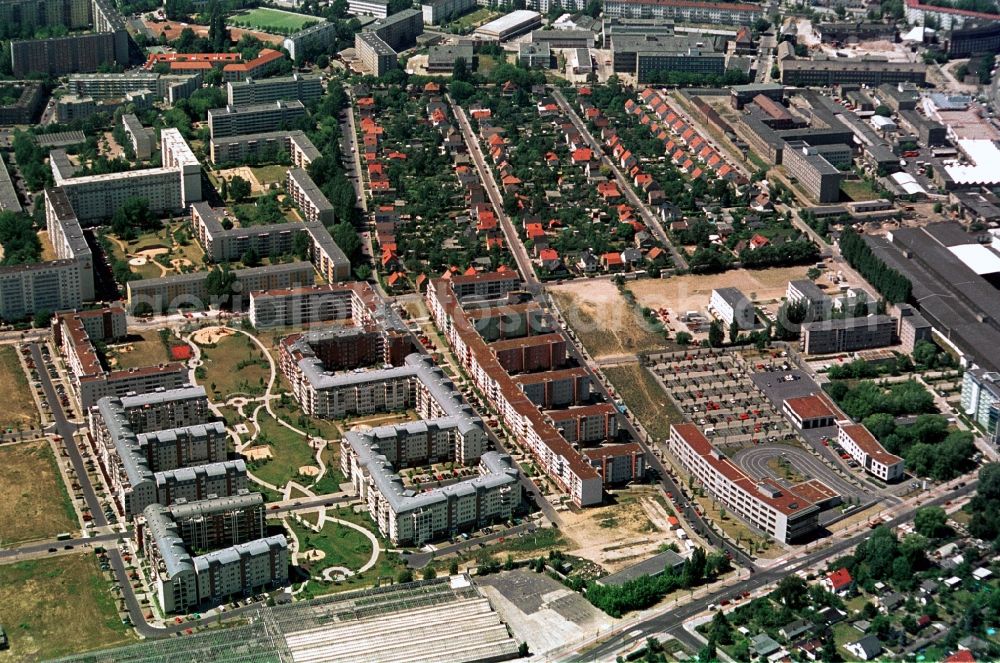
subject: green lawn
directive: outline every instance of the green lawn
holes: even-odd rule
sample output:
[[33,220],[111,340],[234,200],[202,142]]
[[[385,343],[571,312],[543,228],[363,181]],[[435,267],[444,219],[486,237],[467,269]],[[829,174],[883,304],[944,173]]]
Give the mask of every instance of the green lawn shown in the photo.
[[[299,474],[299,468],[306,466],[315,466],[314,450],[310,448],[306,439],[280,424],[269,416],[263,415],[259,419],[261,426],[261,434],[255,446],[268,443],[272,456],[269,460],[251,463],[251,472],[262,480],[277,486],[282,486]],[[309,484],[308,478],[302,483]]]
[[204,379],[198,379],[198,383],[206,387],[212,399],[218,401],[225,400],[230,396],[238,394],[257,396],[263,393],[269,376],[269,365],[256,344],[249,338],[241,334],[234,334],[219,340],[216,344],[202,346],[202,356],[205,375]]
[[[123,369],[150,366],[162,363],[166,361],[173,361],[156,331],[149,331],[132,335],[132,340],[117,345],[113,348],[109,348],[109,355],[114,359],[114,367]],[[175,338],[172,342],[177,342]]]
[[234,16],[229,20],[232,25],[254,29],[265,32],[273,32],[285,34],[292,33],[321,20],[316,17],[268,8],[256,8],[247,12]]
[[481,7],[461,17],[446,26],[463,28],[476,27],[501,15],[500,12],[493,11],[486,7]]
[[275,182],[283,184],[286,180],[289,167],[281,165],[270,165],[266,166],[256,167],[251,169],[255,176],[261,183],[266,185]]
[[38,422],[38,414],[28,381],[19,361],[15,346],[5,345],[0,347],[0,382],[4,387],[6,404],[0,416],[0,428],[4,429],[11,428],[18,429],[36,426]]
[[310,417],[306,416],[292,398],[288,397],[286,402],[279,402],[274,405],[274,410],[278,417],[315,437],[321,437],[328,440],[338,441],[342,436],[341,427],[334,421]]
[[372,545],[370,540],[355,529],[333,522],[327,522],[318,534],[290,520],[290,524],[299,540],[301,551],[316,549],[322,551],[325,555],[323,559],[315,562],[299,562],[304,566],[309,568],[312,574],[318,574],[322,569],[332,566],[341,566],[356,571],[368,561],[372,553]]
[[108,584],[99,571],[95,556],[90,553],[55,557],[44,560],[19,562],[0,566],[0,618],[10,641],[10,650],[0,652],[0,662],[46,660],[75,653],[121,644],[132,639],[128,627],[121,623]]

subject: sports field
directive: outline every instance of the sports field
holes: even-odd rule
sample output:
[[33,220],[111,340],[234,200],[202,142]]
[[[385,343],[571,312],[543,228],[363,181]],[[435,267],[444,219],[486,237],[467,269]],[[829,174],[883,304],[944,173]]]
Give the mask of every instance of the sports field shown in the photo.
[[275,32],[283,34],[289,34],[322,20],[316,17],[268,8],[255,8],[247,12],[235,15],[230,20],[231,24],[267,32]]

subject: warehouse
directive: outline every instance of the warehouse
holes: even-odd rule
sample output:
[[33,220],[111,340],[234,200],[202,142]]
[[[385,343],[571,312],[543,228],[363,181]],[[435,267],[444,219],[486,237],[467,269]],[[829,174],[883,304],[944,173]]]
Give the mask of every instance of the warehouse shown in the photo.
[[527,10],[517,10],[483,25],[474,31],[474,36],[480,39],[503,42],[541,26],[541,16],[538,12]]

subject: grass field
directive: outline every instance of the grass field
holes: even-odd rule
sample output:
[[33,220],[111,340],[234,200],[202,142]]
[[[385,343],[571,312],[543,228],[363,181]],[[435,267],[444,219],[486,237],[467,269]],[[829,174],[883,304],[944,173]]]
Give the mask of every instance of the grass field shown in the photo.
[[316,549],[322,551],[325,555],[323,559],[315,562],[299,562],[311,566],[311,572],[315,575],[318,571],[331,566],[341,566],[356,571],[368,561],[372,552],[372,544],[370,540],[355,529],[333,522],[327,522],[318,534],[295,523],[291,523],[300,543],[300,550]]
[[874,200],[880,197],[866,180],[844,180],[841,184],[841,192],[851,201],[859,201]]
[[683,421],[682,415],[656,380],[649,372],[637,364],[602,368],[602,371],[615,388],[618,397],[622,399],[626,407],[636,416],[647,432],[659,441],[666,439],[669,435],[670,424]]
[[269,365],[256,344],[249,338],[241,334],[233,334],[217,341],[214,345],[202,346],[202,357],[204,361],[205,378],[198,383],[209,389],[212,400],[224,400],[232,395],[243,394],[254,396],[262,394],[266,386],[269,375]]
[[77,652],[92,650],[130,641],[129,627],[122,625],[118,617],[113,597],[100,573],[94,555],[69,555],[38,561],[28,561],[0,566],[0,619],[10,640],[10,650],[0,652],[0,662],[11,661],[47,660]]
[[59,474],[56,459],[47,441],[38,441],[0,447],[0,545],[6,546],[23,541],[51,538],[62,532],[78,530],[79,525],[68,494]]
[[148,331],[138,334],[134,334],[134,340],[109,348],[109,355],[114,358],[114,367],[123,369],[156,365],[171,360],[156,331]]
[[486,7],[482,7],[465,15],[450,23],[447,27],[455,27],[462,28],[477,27],[501,15],[500,12],[493,11]]
[[17,349],[13,346],[0,346],[0,384],[4,385],[5,397],[5,405],[0,416],[0,429],[33,427],[38,424],[38,414],[31,390],[17,355]]
[[262,415],[259,419],[261,426],[261,435],[268,441],[272,456],[269,460],[251,470],[254,475],[267,482],[280,487],[299,474],[299,468],[305,466],[315,466],[315,452],[308,444],[306,439],[278,423],[272,417]]
[[290,33],[300,30],[308,25],[316,23],[322,20],[311,16],[267,8],[256,8],[247,12],[231,17],[230,23],[241,27],[245,27],[265,32]]
[[269,184],[273,182],[284,183],[287,177],[288,167],[281,165],[270,165],[268,166],[255,167],[251,169],[255,177],[263,184]]

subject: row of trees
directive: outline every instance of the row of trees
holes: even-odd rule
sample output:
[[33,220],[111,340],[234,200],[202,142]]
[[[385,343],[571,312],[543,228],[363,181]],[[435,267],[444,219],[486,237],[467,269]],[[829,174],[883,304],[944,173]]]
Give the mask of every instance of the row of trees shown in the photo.
[[0,244],[3,248],[2,265],[13,265],[37,262],[41,255],[41,246],[32,219],[25,214],[11,211],[2,211],[0,215]]
[[930,413],[936,411],[932,395],[918,382],[912,380],[891,384],[884,387],[871,381],[862,381],[852,387],[842,381],[829,383],[827,390],[831,397],[855,420],[861,420],[875,413],[885,413],[896,416]]
[[713,580],[731,568],[730,562],[724,555],[715,553],[708,555],[700,548],[696,548],[691,556],[677,572],[668,567],[663,573],[652,577],[644,575],[620,585],[603,585],[593,580],[587,585],[586,596],[591,603],[611,616],[617,618],[628,612],[653,606],[668,594],[679,589],[689,589]]
[[756,249],[744,249],[740,254],[740,260],[744,267],[753,269],[777,266],[797,265],[817,262],[819,254],[819,249],[808,237],[784,243],[772,243]]
[[845,228],[840,235],[839,246],[844,257],[852,267],[858,271],[885,299],[894,304],[907,301],[911,295],[912,285],[906,277],[888,266],[878,257],[874,253],[862,237],[851,228]]
[[893,414],[879,412],[864,418],[862,422],[882,444],[889,451],[905,458],[907,467],[920,476],[927,476],[937,480],[949,480],[970,470],[975,449],[972,434],[966,431],[950,430],[947,418],[937,414],[921,414],[911,425],[898,425]]

